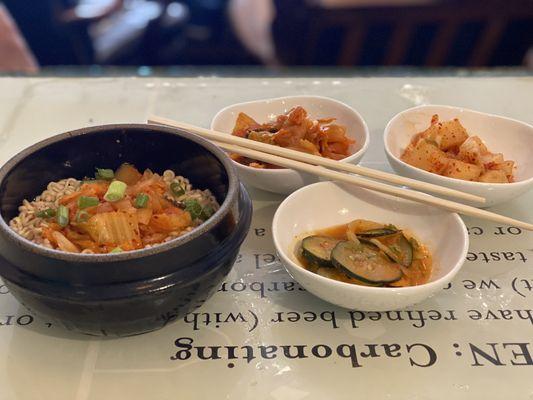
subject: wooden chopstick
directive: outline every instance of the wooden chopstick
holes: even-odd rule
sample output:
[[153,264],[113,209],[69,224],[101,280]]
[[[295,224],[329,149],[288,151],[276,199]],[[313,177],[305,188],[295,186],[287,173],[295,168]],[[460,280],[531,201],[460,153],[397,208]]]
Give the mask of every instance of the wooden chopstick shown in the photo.
[[[522,228],[528,230],[533,231],[533,224],[518,220],[508,217],[470,206],[411,190],[407,190],[397,187],[374,181],[357,176],[336,171],[299,161],[263,152],[249,148],[219,141],[220,135],[213,141],[220,147],[228,151],[243,155],[250,158],[323,177],[329,179],[354,184],[361,187],[406,199],[434,206],[465,215]],[[207,135],[203,135],[195,126],[185,124],[174,125],[172,120],[165,120],[171,123],[164,123],[161,118],[152,117],[147,121],[150,123],[180,127],[207,137]],[[231,135],[221,134],[223,140]],[[244,139],[246,144],[254,141]],[[188,125],[190,127],[184,128],[184,125]]]
[[396,175],[330,159],[260,142],[254,141],[188,124],[157,116],[149,116],[148,123],[164,125],[180,128],[191,131],[209,139],[230,144],[236,145],[311,164],[352,173],[395,184],[407,186],[413,189],[477,203],[480,205],[486,203],[484,198],[452,189]]
[[466,215],[522,228],[528,230],[533,230],[533,224],[532,224],[470,206],[439,198],[423,193],[407,190],[348,174],[336,171],[269,154],[225,143],[214,141],[218,146],[228,151],[261,161],[312,174],[333,180],[354,184],[360,187],[392,195],[445,209],[451,211]]

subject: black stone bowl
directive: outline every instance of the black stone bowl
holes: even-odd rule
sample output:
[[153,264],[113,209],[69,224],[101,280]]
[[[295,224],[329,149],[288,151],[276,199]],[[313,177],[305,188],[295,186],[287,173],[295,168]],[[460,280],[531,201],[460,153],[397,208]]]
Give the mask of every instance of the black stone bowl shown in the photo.
[[[0,275],[14,296],[35,313],[69,329],[89,334],[122,336],[141,333],[160,328],[198,306],[209,297],[230,270],[249,228],[252,210],[251,202],[245,190],[239,183],[231,162],[222,151],[202,138],[184,131],[149,125],[109,125],[78,130],[58,135],[30,147],[7,162],[0,170]],[[45,248],[23,238],[9,228],[9,220],[18,214],[18,207],[24,199],[32,199],[44,190],[49,182],[69,177],[81,178],[94,175],[94,167],[116,168],[123,162],[133,163],[141,170],[148,168],[159,173],[168,168],[188,178],[195,188],[210,189],[222,207],[206,222],[188,234],[152,248],[120,253],[99,255],[68,253]]]
[[200,260],[164,276],[133,282],[104,285],[72,285],[61,282],[54,282],[37,278],[16,268],[0,256],[0,270],[5,284],[13,295],[32,312],[44,319],[69,330],[97,336],[126,336],[147,332],[161,328],[174,321],[200,305],[215,292],[224,278],[230,271],[237,256],[239,248],[248,231],[252,214],[251,201],[245,189],[241,187],[239,206],[241,211],[235,231],[213,251]]

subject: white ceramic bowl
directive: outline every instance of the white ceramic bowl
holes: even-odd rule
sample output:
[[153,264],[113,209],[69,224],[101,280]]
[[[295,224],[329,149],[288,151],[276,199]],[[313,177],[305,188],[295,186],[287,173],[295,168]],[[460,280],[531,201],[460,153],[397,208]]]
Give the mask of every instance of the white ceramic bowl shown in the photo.
[[[287,112],[292,108],[299,105],[305,108],[312,119],[334,117],[337,123],[346,126],[348,136],[356,141],[355,145],[350,149],[352,154],[341,161],[356,164],[361,160],[369,145],[369,133],[367,125],[359,113],[347,105],[333,99],[317,96],[291,96],[285,97],[253,101],[232,105],[223,109],[216,114],[211,123],[211,129],[226,133],[231,134],[239,112],[244,112],[259,122],[266,122],[272,120],[276,116]],[[259,169],[246,166],[235,162],[240,178],[248,185],[272,192],[283,194],[289,194],[306,185],[319,181],[318,177],[288,169]]]
[[[404,176],[448,187],[485,198],[487,207],[510,200],[533,188],[533,126],[513,119],[451,106],[427,105],[408,109],[394,116],[386,126],[384,134],[384,140],[385,150],[390,164],[395,171]],[[431,115],[438,114],[440,120],[449,120],[457,117],[470,135],[477,135],[485,142],[489,150],[495,153],[503,153],[505,159],[516,161],[515,179],[513,183],[498,184],[466,181],[437,175],[412,166],[402,161],[400,157],[414,135],[426,129],[430,125]],[[470,203],[474,206],[480,205]]]
[[[459,215],[429,206],[370,191],[352,186],[333,182],[320,182],[300,189],[285,199],[276,211],[273,221],[273,238],[278,255],[291,276],[310,292],[326,301],[345,308],[369,311],[385,311],[403,308],[421,301],[444,288],[459,271],[466,257],[469,242],[466,228]],[[412,231],[419,240],[427,246],[433,257],[433,271],[429,282],[418,286],[399,288],[363,286],[341,282],[326,278],[305,269],[299,264],[295,256],[299,240],[303,234],[319,229],[346,223],[355,219],[365,219],[392,224]]]

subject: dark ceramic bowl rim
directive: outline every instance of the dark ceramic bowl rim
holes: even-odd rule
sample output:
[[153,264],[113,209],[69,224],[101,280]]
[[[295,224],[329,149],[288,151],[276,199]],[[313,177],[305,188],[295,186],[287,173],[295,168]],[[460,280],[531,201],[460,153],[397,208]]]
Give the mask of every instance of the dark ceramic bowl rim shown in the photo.
[[140,258],[161,253],[193,240],[209,230],[224,218],[232,206],[233,200],[237,199],[238,181],[235,168],[226,153],[210,142],[197,135],[181,129],[148,124],[107,124],[73,130],[58,134],[36,143],[26,148],[8,160],[0,169],[0,185],[4,180],[9,172],[28,156],[45,147],[63,140],[79,136],[111,130],[154,130],[162,133],[180,136],[199,145],[208,151],[218,159],[224,167],[228,176],[228,191],[223,202],[213,216],[195,229],[184,235],[161,244],[145,249],[133,250],[120,253],[92,254],[70,253],[48,248],[37,244],[19,235],[6,223],[0,212],[0,230],[4,232],[8,238],[28,251],[47,257],[75,262],[99,262],[122,261]]

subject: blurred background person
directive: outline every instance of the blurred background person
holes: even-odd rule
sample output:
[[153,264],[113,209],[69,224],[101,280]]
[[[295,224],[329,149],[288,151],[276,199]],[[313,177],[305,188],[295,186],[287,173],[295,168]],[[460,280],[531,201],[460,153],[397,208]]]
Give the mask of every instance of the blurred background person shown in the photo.
[[279,65],[279,61],[277,58],[274,40],[272,34],[272,25],[275,15],[275,6],[272,0],[230,0],[228,10],[229,17],[238,38],[248,51],[260,60],[264,65],[275,66]]
[[34,73],[38,71],[37,63],[27,46],[17,27],[5,7],[0,2],[0,73],[11,73],[15,72]]

